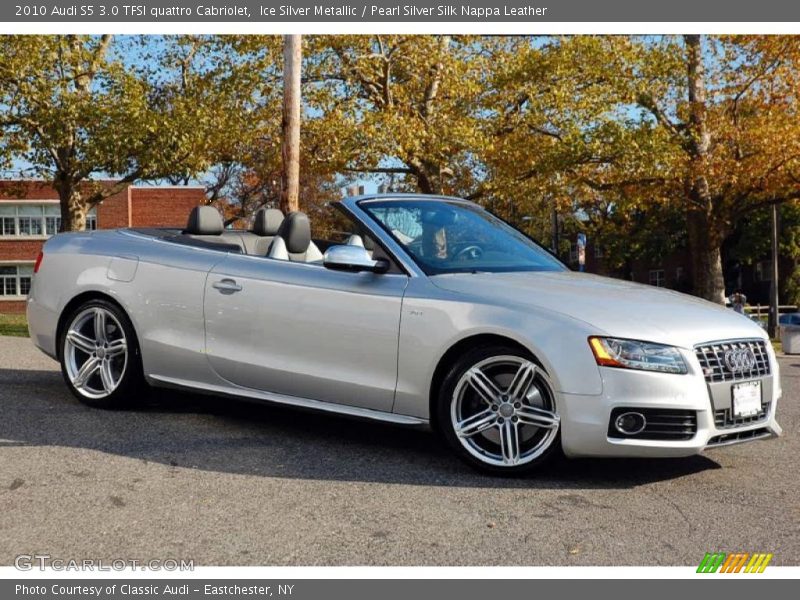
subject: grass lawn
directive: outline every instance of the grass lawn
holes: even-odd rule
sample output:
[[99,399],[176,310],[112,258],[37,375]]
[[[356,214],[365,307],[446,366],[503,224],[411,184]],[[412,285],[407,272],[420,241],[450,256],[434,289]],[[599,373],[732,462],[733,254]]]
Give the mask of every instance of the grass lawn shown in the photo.
[[0,314],[0,335],[9,336],[28,337],[28,327],[26,318],[24,314]]

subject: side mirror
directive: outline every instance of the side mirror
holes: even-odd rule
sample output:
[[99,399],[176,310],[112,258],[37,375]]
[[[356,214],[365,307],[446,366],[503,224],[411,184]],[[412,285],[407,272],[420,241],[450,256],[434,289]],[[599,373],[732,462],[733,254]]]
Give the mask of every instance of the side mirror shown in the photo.
[[356,272],[367,271],[375,273],[385,273],[389,268],[389,262],[383,259],[373,260],[366,249],[360,246],[342,245],[336,245],[328,248],[323,257],[323,265],[327,268],[333,270]]

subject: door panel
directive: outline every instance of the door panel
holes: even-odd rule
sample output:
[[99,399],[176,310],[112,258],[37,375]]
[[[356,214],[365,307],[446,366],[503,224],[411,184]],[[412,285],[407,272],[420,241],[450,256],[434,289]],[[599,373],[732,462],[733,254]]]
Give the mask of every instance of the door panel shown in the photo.
[[205,293],[206,351],[211,365],[220,376],[237,385],[265,391],[387,411],[392,409],[396,380],[398,336],[403,293],[408,279],[405,275],[385,275],[331,271],[322,266],[280,261],[260,257],[229,255],[209,273]]

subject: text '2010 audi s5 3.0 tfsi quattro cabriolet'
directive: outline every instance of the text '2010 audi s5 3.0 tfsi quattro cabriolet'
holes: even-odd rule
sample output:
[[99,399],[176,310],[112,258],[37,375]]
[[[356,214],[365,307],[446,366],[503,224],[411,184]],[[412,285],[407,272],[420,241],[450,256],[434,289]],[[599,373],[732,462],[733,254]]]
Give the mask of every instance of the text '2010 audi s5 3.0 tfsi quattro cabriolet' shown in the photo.
[[572,272],[530,239],[474,203],[453,198],[410,195],[350,197],[327,207],[311,224],[305,213],[262,209],[255,216],[250,230],[226,230],[216,208],[204,206],[193,209],[185,229],[127,229],[60,234],[48,240],[36,265],[27,309],[32,340],[46,353],[60,362],[66,384],[79,400],[96,407],[113,407],[135,401],[149,385],[266,401],[410,426],[432,426],[468,464],[495,473],[515,473],[533,469],[561,451],[568,456],[676,457],[695,454],[709,448],[780,435],[774,412],[781,393],[777,359],[761,327],[736,312],[689,296],[619,280]]

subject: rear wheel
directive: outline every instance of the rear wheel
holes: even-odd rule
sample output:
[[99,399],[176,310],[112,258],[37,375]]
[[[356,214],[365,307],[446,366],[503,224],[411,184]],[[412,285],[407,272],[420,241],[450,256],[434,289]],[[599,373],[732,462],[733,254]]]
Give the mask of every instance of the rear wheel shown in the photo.
[[515,348],[499,346],[471,350],[455,363],[446,377],[440,390],[437,409],[438,422],[445,437],[450,445],[462,459],[475,468],[496,474],[518,474],[537,469],[560,451],[560,421],[552,385],[546,373],[530,356]]
[[102,408],[117,408],[131,404],[143,392],[144,384],[139,349],[133,327],[127,316],[117,305],[105,300],[95,299],[82,304],[67,317],[59,342],[62,373],[69,388],[80,401],[90,406]]

